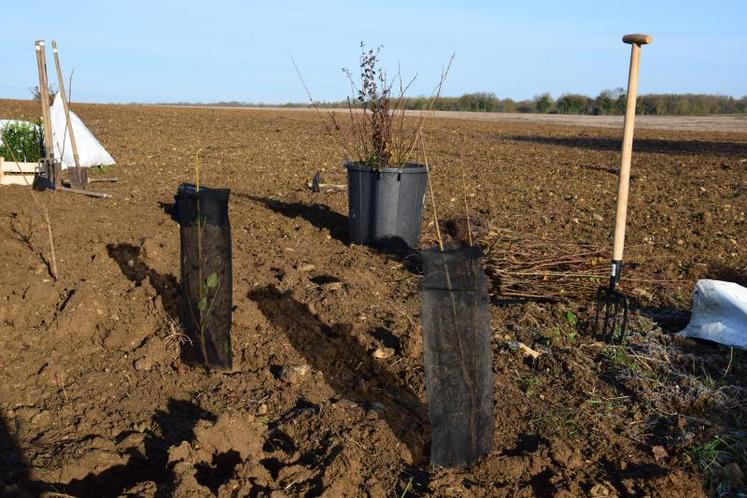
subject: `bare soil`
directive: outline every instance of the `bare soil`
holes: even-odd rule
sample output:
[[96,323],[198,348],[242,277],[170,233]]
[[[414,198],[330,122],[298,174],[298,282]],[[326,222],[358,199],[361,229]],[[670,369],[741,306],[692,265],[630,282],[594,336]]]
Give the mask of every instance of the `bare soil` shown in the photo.
[[[25,186],[0,188],[0,336],[0,495],[7,496],[238,496],[734,496],[744,489],[744,446],[747,366],[743,352],[673,337],[686,322],[692,288],[698,278],[720,278],[747,284],[746,212],[747,208],[747,134],[726,132],[637,129],[623,290],[635,299],[630,346],[614,347],[596,341],[590,332],[591,303],[586,299],[546,302],[500,299],[500,282],[494,282],[491,306],[496,422],[492,453],[472,468],[431,468],[422,356],[417,255],[385,254],[347,243],[347,193],[313,194],[305,184],[318,169],[328,183],[345,184],[341,154],[314,113],[202,108],[78,105],[75,110],[119,163],[104,174],[119,176],[117,184],[93,184],[115,197],[109,201],[51,192],[37,194],[50,210],[61,278],[50,279],[46,228]],[[432,119],[426,129],[439,215],[458,240],[462,192],[458,162],[462,134],[466,134],[466,184],[485,252],[498,233],[559,242],[611,244],[620,130],[519,122]],[[171,214],[177,185],[192,179],[196,149],[202,148],[202,183],[232,189],[230,208],[233,242],[233,371],[221,372],[186,366],[179,360],[178,305],[179,229]],[[35,103],[0,100],[0,117],[36,119]],[[425,214],[422,246],[432,245],[434,228],[430,206]],[[706,445],[717,436],[730,443],[709,463]],[[542,353],[537,361],[522,356],[518,341]]]
[[[439,119],[457,119],[511,123],[546,124],[591,127],[616,128],[623,129],[623,116],[572,115],[566,114],[501,113],[495,112],[433,111],[426,113],[427,116]],[[737,114],[733,115],[681,116],[661,116],[645,115],[636,117],[636,128],[641,129],[651,129],[681,131],[695,131],[747,133],[747,115]],[[272,110],[285,113],[292,112],[317,112],[312,108],[249,107],[213,106],[214,109],[257,110],[268,111]],[[406,111],[409,116],[419,116],[423,111]],[[174,107],[201,108],[205,106],[171,106]],[[336,112],[347,113],[349,109],[337,109]]]

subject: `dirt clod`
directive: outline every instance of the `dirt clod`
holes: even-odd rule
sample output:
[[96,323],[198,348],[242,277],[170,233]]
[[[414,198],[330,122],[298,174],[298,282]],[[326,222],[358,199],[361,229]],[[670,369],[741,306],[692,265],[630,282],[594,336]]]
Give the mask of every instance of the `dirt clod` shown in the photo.
[[735,462],[731,462],[726,464],[722,470],[723,478],[731,482],[735,486],[740,487],[745,484],[745,476],[743,471],[739,465]]

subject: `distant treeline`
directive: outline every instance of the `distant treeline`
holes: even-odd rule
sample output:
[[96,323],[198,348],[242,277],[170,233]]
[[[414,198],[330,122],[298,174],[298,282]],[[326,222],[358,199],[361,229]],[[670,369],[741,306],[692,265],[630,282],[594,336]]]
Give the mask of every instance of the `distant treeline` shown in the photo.
[[[533,100],[516,101],[509,98],[502,99],[491,93],[471,93],[456,97],[442,97],[433,104],[434,110],[477,112],[506,112],[611,115],[624,113],[626,101],[626,92],[622,89],[603,91],[594,98],[579,94],[564,94],[554,100],[548,93],[536,96]],[[737,99],[729,96],[697,94],[650,94],[638,96],[636,108],[638,114],[659,115],[698,115],[747,113],[747,96]],[[405,104],[407,109],[419,110],[426,109],[431,101],[426,97],[406,98]]]
[[[530,100],[515,100],[508,98],[499,98],[493,93],[480,92],[467,94],[457,97],[442,97],[434,103],[433,110],[476,112],[556,113],[561,114],[613,115],[624,113],[626,97],[625,89],[620,88],[613,90],[604,90],[594,98],[579,94],[564,94],[554,99],[547,93],[539,95]],[[747,113],[747,95],[738,99],[730,96],[701,94],[650,94],[637,96],[637,113],[649,115],[689,115],[734,114]],[[405,101],[405,108],[412,110],[422,110],[427,109],[431,99],[427,97],[407,97]],[[237,102],[222,102],[211,105],[229,106],[267,106],[264,104],[249,104]],[[319,107],[347,107],[346,101],[318,103]],[[296,103],[287,103],[284,107],[308,107],[310,104]]]

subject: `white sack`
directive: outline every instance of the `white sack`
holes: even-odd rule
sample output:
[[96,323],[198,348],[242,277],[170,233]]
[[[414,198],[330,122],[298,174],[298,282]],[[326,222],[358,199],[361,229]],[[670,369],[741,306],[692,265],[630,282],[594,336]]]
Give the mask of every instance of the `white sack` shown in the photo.
[[715,342],[723,345],[747,349],[747,288],[732,282],[713,280],[697,280],[693,296],[693,304],[690,324],[678,334],[685,337],[697,338]]
[[[109,153],[105,150],[80,119],[70,110],[70,118],[73,131],[75,136],[79,157],[80,166],[89,167],[116,164]],[[70,136],[66,131],[66,121],[63,104],[61,98],[55,98],[53,104],[50,108],[50,118],[55,158],[61,158],[62,166],[64,170],[75,166]],[[63,136],[66,142],[63,147]]]

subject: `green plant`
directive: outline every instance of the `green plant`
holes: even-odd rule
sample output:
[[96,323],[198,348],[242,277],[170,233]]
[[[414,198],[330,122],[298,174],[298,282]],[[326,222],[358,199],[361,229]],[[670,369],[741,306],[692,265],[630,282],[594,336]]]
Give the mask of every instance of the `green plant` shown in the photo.
[[92,170],[97,173],[102,174],[104,174],[110,171],[113,165],[108,165],[100,164],[90,168],[90,170]]
[[581,428],[575,416],[567,416],[563,422],[567,430],[567,436],[572,439],[578,437],[581,431]]
[[536,392],[536,388],[542,385],[543,382],[541,378],[537,376],[530,376],[522,381],[524,393],[528,396],[533,396]]
[[626,347],[609,347],[603,351],[608,360],[613,366],[627,370],[631,375],[635,375],[639,373],[641,369],[640,364],[630,355],[628,353]]
[[37,125],[21,122],[10,123],[3,127],[0,133],[0,156],[9,159],[31,162],[37,162],[41,156],[41,145],[42,141],[41,128]]
[[703,470],[707,470],[715,466],[720,468],[722,465],[731,462],[735,462],[743,467],[747,466],[747,435],[743,434],[724,434],[722,435],[715,435],[711,440],[692,448],[688,452],[693,459]]
[[720,388],[729,385],[724,378],[714,377],[709,373],[703,365],[701,365],[701,370],[703,375],[701,379],[704,386],[708,389],[714,391]]
[[578,322],[576,314],[573,311],[569,310],[566,313],[566,319],[571,327],[576,327]]
[[691,449],[689,453],[697,464],[704,470],[708,470],[712,465],[719,465],[719,458],[726,453],[724,450],[727,446],[726,442],[720,437],[717,434],[713,439]]
[[569,342],[574,342],[578,334],[577,329],[578,323],[578,319],[576,315],[572,310],[568,310],[565,315],[566,320],[571,328],[571,329],[566,335]]
[[552,347],[556,347],[562,344],[562,335],[561,330],[559,326],[556,325],[542,332],[543,337],[545,338],[548,346]]
[[[725,480],[724,469],[727,464],[735,464],[742,469],[747,468],[747,435],[743,432],[733,432],[714,436],[709,440],[688,450],[687,453],[700,468],[705,472],[712,487],[719,489],[729,489],[734,483],[730,483]],[[722,496],[732,496],[730,495],[718,495]]]
[[574,312],[569,310],[565,314],[561,315],[567,322],[567,326],[562,322],[540,332],[546,345],[550,347],[557,347],[569,343],[573,343],[578,335],[576,328],[578,321]]
[[412,477],[411,476],[406,486],[400,496],[400,498],[405,498],[408,494],[412,488],[414,478]]

